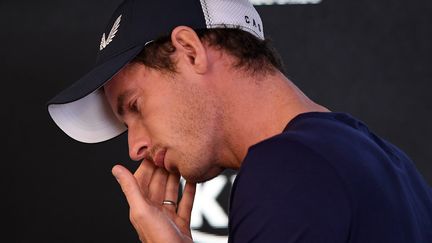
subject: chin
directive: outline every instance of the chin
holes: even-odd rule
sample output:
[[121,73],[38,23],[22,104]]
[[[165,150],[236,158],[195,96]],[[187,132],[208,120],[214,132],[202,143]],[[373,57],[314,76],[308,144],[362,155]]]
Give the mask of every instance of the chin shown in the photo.
[[186,181],[193,183],[202,183],[210,180],[214,178],[223,172],[224,169],[219,167],[216,168],[212,168],[205,171],[199,171],[204,173],[193,173],[187,174],[189,173],[184,173],[184,174],[180,172],[181,176],[186,179]]
[[[205,156],[198,157],[192,156],[185,156],[185,154],[173,154],[175,153],[170,154],[168,149],[165,158],[165,169],[171,173],[175,173],[179,174],[187,181],[193,183],[200,183],[205,182],[212,179],[218,175],[223,172],[224,168],[215,165],[218,164],[216,160],[208,160],[204,159]],[[176,158],[173,160],[170,158]]]

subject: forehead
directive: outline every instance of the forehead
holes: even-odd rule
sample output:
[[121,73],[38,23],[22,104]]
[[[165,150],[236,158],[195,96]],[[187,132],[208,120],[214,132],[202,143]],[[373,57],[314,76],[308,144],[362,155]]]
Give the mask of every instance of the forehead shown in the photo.
[[140,74],[140,69],[137,64],[128,64],[116,74],[104,85],[104,92],[107,99],[111,106],[115,106],[120,96],[124,99],[128,95],[130,95],[131,90],[136,90],[138,89],[137,85],[139,85],[140,78],[142,78]]
[[139,74],[141,71],[140,65],[133,63],[129,64],[128,64],[124,67],[107,82],[104,86],[105,90],[109,92],[114,92],[122,89],[123,88],[127,88],[128,84],[130,86],[135,84],[138,78],[139,78]]

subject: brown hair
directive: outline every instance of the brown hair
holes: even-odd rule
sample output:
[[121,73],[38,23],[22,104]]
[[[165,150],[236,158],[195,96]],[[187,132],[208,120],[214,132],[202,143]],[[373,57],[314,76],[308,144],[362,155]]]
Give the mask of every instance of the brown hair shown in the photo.
[[[216,28],[214,29],[203,29],[195,30],[200,39],[207,42],[209,45],[225,51],[236,59],[234,66],[236,68],[243,68],[253,74],[272,72],[276,69],[284,73],[283,65],[280,56],[270,44],[270,40],[261,40],[249,33],[240,29],[226,28]],[[169,36],[163,36],[148,44],[135,58],[132,62],[136,62],[141,63],[151,68],[161,71],[172,73],[176,71],[175,63],[170,56],[175,52],[175,48],[172,44]]]

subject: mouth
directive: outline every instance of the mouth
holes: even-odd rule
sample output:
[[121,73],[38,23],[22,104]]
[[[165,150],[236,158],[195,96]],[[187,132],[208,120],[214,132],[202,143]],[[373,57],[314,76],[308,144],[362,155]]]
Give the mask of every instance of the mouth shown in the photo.
[[164,162],[166,151],[164,148],[163,150],[159,150],[156,154],[154,160],[155,165],[162,168],[165,168]]

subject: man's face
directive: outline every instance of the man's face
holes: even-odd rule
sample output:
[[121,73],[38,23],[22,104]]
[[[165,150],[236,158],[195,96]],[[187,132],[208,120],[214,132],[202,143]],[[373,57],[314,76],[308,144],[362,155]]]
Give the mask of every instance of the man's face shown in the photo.
[[218,151],[222,143],[220,137],[221,115],[216,96],[202,80],[197,80],[196,76],[185,74],[180,71],[176,74],[168,75],[137,63],[133,63],[128,65],[117,74],[104,86],[105,94],[112,109],[116,115],[128,128],[128,141],[130,158],[134,160],[147,160],[165,168],[171,173],[179,173],[189,181],[200,182],[210,179],[221,172],[221,161]]

